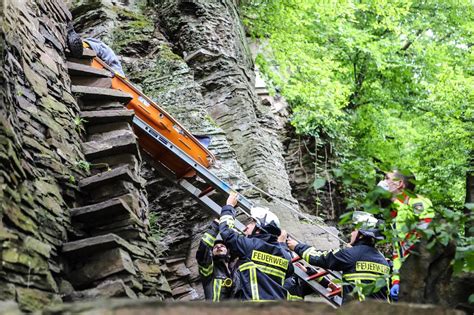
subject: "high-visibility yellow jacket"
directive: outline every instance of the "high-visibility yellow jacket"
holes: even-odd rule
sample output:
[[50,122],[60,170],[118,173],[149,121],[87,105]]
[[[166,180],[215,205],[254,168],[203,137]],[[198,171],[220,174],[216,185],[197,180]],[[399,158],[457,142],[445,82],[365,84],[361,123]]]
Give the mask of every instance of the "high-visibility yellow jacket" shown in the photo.
[[425,197],[418,195],[415,197],[411,197],[404,195],[402,200],[398,199],[394,201],[394,211],[391,213],[394,218],[394,223],[393,227],[395,230],[397,235],[400,240],[394,243],[393,264],[393,268],[392,285],[400,282],[399,272],[403,260],[407,258],[415,244],[417,243],[419,236],[415,231],[410,229],[410,224],[418,220],[417,229],[425,229],[428,227],[435,215],[431,201]]

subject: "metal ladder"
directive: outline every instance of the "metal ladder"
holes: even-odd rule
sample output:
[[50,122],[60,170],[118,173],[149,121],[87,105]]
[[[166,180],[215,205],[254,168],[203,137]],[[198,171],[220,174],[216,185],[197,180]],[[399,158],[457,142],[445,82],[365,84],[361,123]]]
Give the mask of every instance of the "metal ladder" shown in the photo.
[[[196,186],[190,179],[184,178],[178,178],[164,166],[156,162],[153,166],[164,175],[189,194],[201,205],[219,215],[222,207],[215,201],[208,196],[213,190],[227,197],[233,190],[228,184],[219,178],[212,172],[197,162],[167,139],[158,131],[154,129],[141,119],[136,116],[133,119],[134,126],[144,132],[153,139],[160,145],[170,151],[178,158],[194,169],[198,177],[209,186],[203,189]],[[309,275],[299,267],[302,265],[307,268],[310,266],[299,257],[295,257],[292,262],[294,266],[295,274],[304,282],[323,298],[331,305],[336,308],[342,305],[342,288],[330,291],[318,282],[323,278],[330,282],[335,279],[341,280],[341,275],[337,272],[326,270],[312,266],[310,268],[316,269],[316,274]],[[238,200],[238,207],[242,208],[248,214],[253,205],[253,203],[240,194]],[[235,227],[241,232],[245,229],[245,225],[235,219]]]

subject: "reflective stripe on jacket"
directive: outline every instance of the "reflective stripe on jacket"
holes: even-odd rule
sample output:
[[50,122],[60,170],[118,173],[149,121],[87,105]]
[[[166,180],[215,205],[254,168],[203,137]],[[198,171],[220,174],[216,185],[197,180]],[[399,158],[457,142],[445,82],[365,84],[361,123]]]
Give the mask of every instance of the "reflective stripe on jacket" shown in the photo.
[[[295,252],[306,261],[312,265],[332,270],[343,272],[343,279],[348,282],[353,284],[364,283],[372,283],[380,278],[385,279],[387,286],[379,291],[370,295],[369,297],[378,299],[387,300],[388,296],[388,284],[390,272],[390,267],[382,254],[372,246],[359,242],[349,248],[331,251],[317,251],[315,248],[305,244],[298,244],[295,248]],[[348,286],[344,286],[343,291],[345,298],[352,289]],[[359,296],[359,299],[363,300],[365,296]]]
[[232,276],[228,268],[223,260],[213,259],[212,250],[218,232],[217,227],[215,229],[211,228],[205,232],[201,239],[196,255],[197,262],[206,300],[218,301],[231,298],[234,284],[233,285]]
[[276,236],[269,234],[260,234],[247,237],[241,235],[233,229],[234,225],[235,209],[230,206],[224,206],[221,211],[220,228],[220,232],[223,239],[230,249],[234,253],[239,257],[239,266],[234,277],[239,278],[241,289],[240,295],[243,300],[259,301],[280,300],[284,299],[293,300],[294,297],[283,288],[284,280],[293,273],[293,268],[289,252],[285,251],[278,242]]
[[393,264],[393,269],[392,284],[396,284],[400,282],[399,271],[402,265],[402,261],[409,255],[411,250],[417,242],[419,237],[416,232],[408,232],[410,223],[418,218],[417,229],[427,229],[435,215],[431,201],[423,196],[417,195],[416,197],[412,198],[405,196],[405,200],[401,201],[397,199],[394,202],[395,211],[393,215],[395,224],[393,227],[396,231],[398,237],[401,241],[394,243]]

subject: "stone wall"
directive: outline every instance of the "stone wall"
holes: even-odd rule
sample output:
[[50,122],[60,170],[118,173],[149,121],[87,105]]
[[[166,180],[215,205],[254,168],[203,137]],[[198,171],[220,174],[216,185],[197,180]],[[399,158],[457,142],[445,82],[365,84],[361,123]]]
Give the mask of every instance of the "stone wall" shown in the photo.
[[[377,301],[368,301],[363,303],[353,302],[336,309],[324,303],[298,302],[243,303],[239,301],[229,301],[218,303],[205,302],[179,303],[165,303],[153,300],[146,301],[112,300],[106,303],[102,301],[93,303],[79,303],[46,309],[43,314],[47,315],[68,313],[73,314],[92,315],[97,314],[120,314],[124,315],[133,314],[188,315],[218,315],[222,314],[235,315],[272,315],[276,314],[287,315],[307,315],[314,314],[337,315],[364,314],[379,314],[402,315],[408,314],[429,315],[460,315],[467,314],[460,310],[445,308],[440,306],[402,303],[394,303],[390,304]],[[19,314],[14,305],[4,305],[11,315]]]
[[91,66],[96,52],[86,48],[81,58],[68,58],[68,68],[72,81],[72,90],[77,98],[81,109],[80,116],[86,131],[82,147],[92,174],[78,181],[81,190],[80,207],[70,209],[73,228],[75,232],[73,239],[63,245],[62,253],[68,262],[66,277],[74,287],[65,297],[65,300],[75,300],[94,299],[98,297],[108,297],[127,296],[131,298],[144,297],[165,297],[172,293],[163,274],[160,261],[161,252],[149,228],[149,220],[148,203],[140,166],[142,161],[138,147],[137,138],[132,129],[133,110],[129,110],[124,107],[133,97],[129,94],[112,89],[112,72],[104,69],[97,69]]
[[70,223],[68,208],[75,206],[78,178],[85,174],[80,165],[84,158],[80,147],[81,139],[78,118],[78,106],[71,93],[65,58],[65,26],[71,15],[61,0],[29,1],[3,0],[1,31],[2,62],[0,124],[0,184],[2,188],[0,192],[0,299],[15,300],[26,310],[32,310],[61,300],[63,262],[60,258],[60,249],[63,242],[67,240]]

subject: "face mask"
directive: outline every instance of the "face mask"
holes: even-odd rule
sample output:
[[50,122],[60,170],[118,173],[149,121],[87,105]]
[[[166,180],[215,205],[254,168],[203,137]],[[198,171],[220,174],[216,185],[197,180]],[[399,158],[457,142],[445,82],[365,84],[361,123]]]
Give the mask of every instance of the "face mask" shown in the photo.
[[390,188],[388,182],[385,180],[380,181],[377,185],[377,186],[382,188],[383,189],[387,191],[390,191]]

